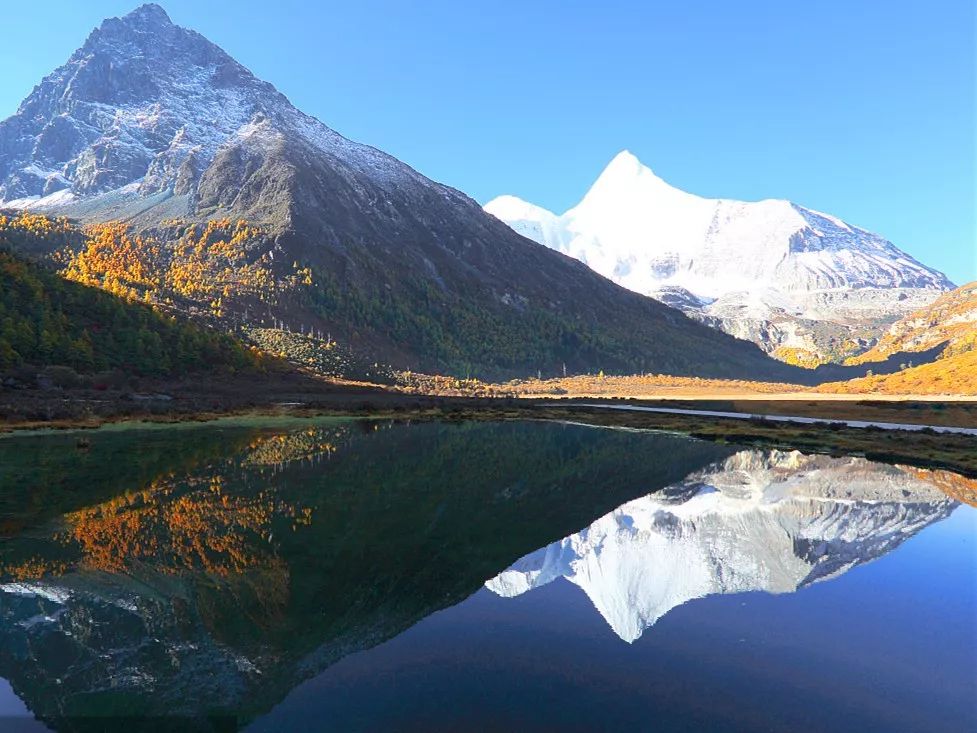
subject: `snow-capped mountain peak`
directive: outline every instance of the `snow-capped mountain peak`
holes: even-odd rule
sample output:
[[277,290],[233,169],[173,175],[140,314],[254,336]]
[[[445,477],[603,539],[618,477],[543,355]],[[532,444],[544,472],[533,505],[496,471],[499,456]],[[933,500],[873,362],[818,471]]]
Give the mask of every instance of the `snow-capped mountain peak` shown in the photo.
[[[690,308],[688,313],[741,337],[750,338],[771,351],[785,345],[819,349],[818,338],[827,333],[833,341],[844,331],[889,321],[933,299],[952,285],[945,276],[913,259],[883,238],[833,217],[778,198],[751,202],[700,197],[671,186],[627,150],[614,157],[577,205],[560,215],[511,197],[500,197],[484,207],[521,234],[578,259],[601,274],[636,292],[657,297],[662,292],[688,292],[685,302],[707,301],[707,308]],[[757,317],[743,318],[744,302],[763,291],[767,300],[787,300],[787,309],[770,309]]]
[[495,198],[485,206],[485,210],[497,217],[504,220],[543,220],[547,218],[556,218],[554,214],[543,208],[525,201],[515,196],[505,195]]
[[131,11],[121,18],[121,22],[128,23],[134,26],[143,26],[150,29],[155,29],[162,25],[172,25],[172,22],[164,9],[159,5],[155,3],[145,3]]
[[82,216],[108,211],[114,216],[132,209],[144,210],[146,197],[168,198],[169,214],[181,215],[192,208],[207,170],[222,151],[246,146],[268,149],[284,138],[299,139],[355,168],[388,180],[414,176],[409,167],[368,146],[353,143],[295,108],[273,85],[260,79],[200,34],[173,24],[161,6],[148,3],[122,17],[106,19],[64,65],[45,77],[12,117],[0,123],[0,203],[9,207],[52,209]]
[[638,201],[643,202],[660,197],[677,197],[698,198],[671,186],[662,179],[649,167],[645,165],[630,151],[624,150],[616,155],[604,169],[591,187],[578,207],[588,204],[593,205],[620,204],[622,200],[632,202]]
[[[559,368],[633,370],[638,365],[706,375],[762,375],[783,380],[792,373],[749,346],[676,316],[671,310],[630,293],[516,234],[462,192],[430,180],[387,153],[349,140],[292,105],[287,98],[198,33],[173,24],[159,7],[145,6],[124,17],[104,21],[69,59],[42,80],[14,115],[0,122],[0,208],[31,209],[88,222],[121,221],[133,230],[166,239],[160,259],[170,258],[174,221],[247,220],[262,232],[249,255],[288,253],[275,259],[276,277],[284,277],[289,263],[301,263],[331,279],[348,295],[336,308],[304,295],[304,286],[259,317],[311,325],[356,342],[368,360],[449,372],[480,360],[484,376]],[[537,364],[482,348],[488,336],[471,334],[459,312],[488,316],[494,338],[526,344],[541,338],[533,324],[545,312],[572,332],[601,330],[601,347],[583,350],[555,332],[544,335],[551,358]],[[247,288],[231,285],[224,317],[258,319]],[[368,325],[353,327],[358,297],[374,303],[376,293],[384,293],[384,307],[371,310]],[[423,325],[389,331],[390,308]],[[417,337],[433,328],[460,347],[444,350],[442,337]],[[541,215],[523,206],[524,216]]]

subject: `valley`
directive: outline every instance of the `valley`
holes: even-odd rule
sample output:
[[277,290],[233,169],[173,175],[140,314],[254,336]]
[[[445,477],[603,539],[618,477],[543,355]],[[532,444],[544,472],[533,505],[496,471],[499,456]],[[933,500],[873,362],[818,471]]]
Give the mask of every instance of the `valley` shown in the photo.
[[846,4],[715,4],[706,10],[679,3],[530,4],[473,9],[461,3],[143,4],[102,20],[105,3],[10,4],[0,99],[0,728],[27,733],[613,730],[848,733],[973,730],[977,513],[977,281],[961,251],[974,248],[959,130],[973,138],[958,67],[961,23],[948,5],[855,14]]

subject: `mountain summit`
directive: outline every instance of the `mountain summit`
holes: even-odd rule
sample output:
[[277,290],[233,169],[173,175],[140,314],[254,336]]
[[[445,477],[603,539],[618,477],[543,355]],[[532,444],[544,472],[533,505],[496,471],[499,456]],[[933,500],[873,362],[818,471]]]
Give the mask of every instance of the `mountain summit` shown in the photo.
[[[179,292],[144,294],[237,327],[286,323],[293,330],[327,332],[367,357],[401,368],[496,377],[568,371],[652,372],[791,380],[797,373],[769,359],[756,347],[705,327],[656,301],[625,290],[573,260],[514,233],[465,194],[432,181],[382,151],[349,140],[297,109],[280,93],[199,34],[174,25],[158,5],[145,5],[123,17],[104,21],[64,65],[43,79],[12,117],[0,123],[0,206],[50,212],[92,222],[122,219],[133,231],[155,237],[150,266],[172,274],[177,240],[216,221],[242,222],[236,249],[195,246],[195,273],[208,271],[208,259],[222,258],[216,293],[196,296],[181,261]],[[242,270],[257,263],[260,276],[242,285]]]
[[296,109],[273,86],[261,80],[203,36],[173,24],[161,6],[148,3],[125,16],[104,21],[64,65],[41,81],[12,117],[0,125],[0,200],[11,206],[62,210],[95,218],[107,213],[125,215],[144,214],[147,207],[162,206],[170,213],[189,214],[215,204],[237,204],[244,214],[262,203],[259,197],[237,197],[251,180],[238,181],[233,200],[228,200],[225,182],[204,175],[217,173],[212,164],[232,149],[273,151],[288,135],[368,172],[404,174],[410,169],[368,147],[352,143]]
[[577,206],[560,216],[507,195],[486,204],[486,210],[509,224],[515,231],[586,263],[596,271],[634,291],[661,299],[743,338],[750,338],[771,352],[780,347],[805,349],[823,355],[846,339],[857,341],[864,331],[880,331],[880,325],[934,299],[952,285],[943,274],[921,264],[882,237],[785,200],[742,201],[703,198],[672,187],[626,150],[615,156]]

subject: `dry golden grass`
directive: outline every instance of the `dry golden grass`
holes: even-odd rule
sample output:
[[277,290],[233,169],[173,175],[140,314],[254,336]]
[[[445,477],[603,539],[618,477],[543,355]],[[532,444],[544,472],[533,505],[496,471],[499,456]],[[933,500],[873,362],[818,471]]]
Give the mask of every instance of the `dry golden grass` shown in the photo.
[[927,395],[977,395],[977,351],[970,351],[939,359],[931,363],[907,369],[893,374],[865,377],[842,382],[836,382],[820,385],[817,390],[823,393]]
[[803,392],[806,388],[793,384],[734,380],[707,379],[692,377],[676,377],[663,375],[603,376],[597,375],[580,375],[561,378],[546,379],[514,380],[503,385],[494,385],[500,391],[506,391],[521,397],[550,397],[554,396],[577,397],[656,397],[701,395],[724,396],[751,394],[773,394]]
[[562,378],[515,380],[501,384],[415,374],[408,380],[401,378],[395,389],[413,394],[440,396],[460,396],[542,398],[618,398],[689,400],[729,399],[742,400],[812,400],[862,400],[866,394],[880,400],[915,400],[938,399],[945,396],[977,397],[977,351],[943,359],[894,374],[868,377],[810,387],[795,384],[648,375],[618,376],[580,375]]

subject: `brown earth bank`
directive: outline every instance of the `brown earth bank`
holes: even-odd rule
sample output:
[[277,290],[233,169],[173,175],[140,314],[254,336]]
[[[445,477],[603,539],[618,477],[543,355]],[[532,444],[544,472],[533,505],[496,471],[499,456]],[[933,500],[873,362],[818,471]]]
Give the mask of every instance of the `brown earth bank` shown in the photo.
[[105,423],[129,420],[147,420],[165,422],[212,419],[216,417],[254,412],[298,411],[303,409],[363,412],[375,409],[381,399],[385,409],[423,407],[437,399],[398,393],[372,384],[335,380],[327,380],[295,371],[282,370],[267,374],[218,375],[206,373],[168,380],[143,378],[129,381],[120,389],[66,388],[0,388],[0,431],[13,429],[95,427]]
[[[708,398],[657,400],[627,400],[608,398],[569,401],[520,399],[510,396],[473,397],[418,394],[361,383],[329,381],[294,372],[272,376],[204,377],[165,382],[147,380],[126,391],[28,389],[0,391],[0,430],[51,428],[92,428],[111,422],[146,420],[160,422],[203,421],[231,415],[283,415],[294,416],[351,415],[416,419],[469,420],[532,419],[578,422],[609,427],[674,431],[705,440],[840,455],[862,455],[877,461],[905,464],[927,469],[945,469],[968,477],[977,477],[977,436],[845,427],[839,421],[848,419],[938,426],[977,427],[977,402],[774,400]],[[818,424],[787,424],[756,418],[750,420],[601,409],[594,404],[611,404],[811,417],[825,421]],[[98,434],[86,432],[83,442]]]
[[603,399],[573,400],[574,404],[587,403],[637,405],[660,408],[745,413],[756,415],[768,415],[810,417],[828,422],[847,420],[952,427],[977,428],[977,401],[954,401],[870,399],[851,400],[805,399],[784,399],[732,398],[700,396],[695,398],[679,398],[652,400],[627,400]]

